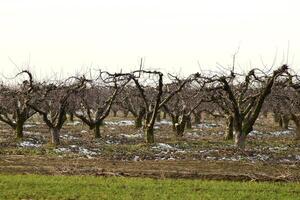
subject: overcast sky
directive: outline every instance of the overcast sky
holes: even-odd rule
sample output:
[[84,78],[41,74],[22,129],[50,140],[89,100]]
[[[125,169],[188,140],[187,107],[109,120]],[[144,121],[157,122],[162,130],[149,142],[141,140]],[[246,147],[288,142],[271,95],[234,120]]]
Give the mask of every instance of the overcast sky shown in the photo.
[[210,69],[218,64],[226,66],[231,65],[234,52],[240,47],[237,59],[237,65],[243,69],[262,66],[262,60],[267,65],[272,65],[274,58],[277,54],[277,65],[287,61],[295,68],[300,67],[300,30],[299,21],[300,17],[299,6],[296,0],[225,0],[153,0],[149,1],[143,0],[24,0],[0,0],[0,72],[7,74],[19,71],[13,63],[22,69],[28,66],[38,74],[43,75],[55,72],[65,74],[77,72],[88,67],[108,69],[112,71],[123,69],[134,69],[142,56],[146,59],[145,66],[160,69],[185,73],[191,73],[199,70],[199,65],[204,69]]

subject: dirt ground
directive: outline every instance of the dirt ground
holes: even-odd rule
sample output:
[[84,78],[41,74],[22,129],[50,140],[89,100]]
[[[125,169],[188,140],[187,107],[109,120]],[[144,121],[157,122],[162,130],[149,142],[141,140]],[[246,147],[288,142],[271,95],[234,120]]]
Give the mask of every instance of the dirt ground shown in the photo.
[[10,128],[4,124],[0,123],[0,172],[10,174],[25,173],[48,174],[76,175],[117,176],[150,177],[157,178],[196,178],[225,180],[282,181],[300,181],[300,142],[294,140],[294,128],[292,123],[288,130],[283,130],[272,121],[271,117],[258,119],[255,130],[249,135],[245,151],[238,151],[234,148],[233,141],[224,141],[224,134],[225,127],[222,120],[209,119],[200,124],[193,125],[192,129],[187,129],[182,139],[175,138],[169,119],[163,120],[155,124],[155,144],[149,145],[144,142],[143,131],[134,129],[132,118],[110,117],[101,129],[102,139],[93,139],[93,133],[79,121],[67,122],[61,133],[61,145],[55,147],[49,144],[50,136],[48,129],[38,118],[34,118],[25,125],[24,140],[16,140],[14,134]]

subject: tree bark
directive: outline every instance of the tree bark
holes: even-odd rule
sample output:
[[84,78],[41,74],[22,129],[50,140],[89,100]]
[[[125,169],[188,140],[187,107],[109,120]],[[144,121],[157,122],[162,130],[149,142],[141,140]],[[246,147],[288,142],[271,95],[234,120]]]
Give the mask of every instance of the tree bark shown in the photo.
[[183,133],[184,133],[188,117],[187,115],[183,115],[179,117],[178,122],[176,125],[176,137],[180,137],[179,138],[183,137]]
[[143,115],[138,115],[135,120],[135,128],[138,129],[142,127],[143,125],[142,126]]
[[173,131],[176,131],[176,125],[178,122],[178,120],[179,116],[172,115],[171,117],[172,121],[172,127]]
[[284,129],[288,129],[289,121],[290,119],[288,115],[283,115],[282,118],[282,128]]
[[246,134],[241,131],[239,131],[235,133],[235,146],[240,149],[244,149],[245,148],[246,138]]
[[55,145],[59,145],[60,143],[60,137],[59,139],[60,134],[60,130],[56,128],[50,128],[51,138],[51,143]]
[[156,119],[157,122],[160,122],[161,120],[161,113],[162,112],[158,111]]
[[191,118],[190,114],[188,117],[187,115],[186,121],[187,119],[186,123],[186,127],[187,129],[191,129],[192,127]]
[[295,138],[296,140],[300,140],[300,124],[296,126],[296,134]]
[[117,117],[117,111],[113,110],[113,117]]
[[227,117],[226,126],[227,126],[226,129],[225,140],[232,140],[233,138],[233,118],[231,115]]
[[150,126],[146,127],[145,133],[146,137],[146,141],[149,145],[150,144],[154,143],[154,132],[153,127],[148,127]]
[[72,122],[74,122],[74,114],[71,112],[69,115],[69,120]]
[[163,112],[163,117],[161,118],[166,119],[167,115],[167,113],[165,112]]
[[194,123],[196,124],[200,124],[201,122],[201,117],[199,113],[195,113],[194,116]]
[[282,129],[283,127],[283,122],[281,116],[280,116],[277,122],[278,122],[278,124]]
[[129,111],[125,110],[127,111],[123,111],[124,117],[128,117]]
[[299,116],[294,115],[296,114],[291,114],[291,118],[294,122],[296,126],[296,134],[295,138],[296,140],[300,140],[300,120]]
[[94,137],[97,138],[101,138],[100,127],[101,123],[97,124],[96,124],[94,128]]
[[16,132],[16,137],[19,139],[23,138],[24,134],[23,136],[23,126],[25,121],[19,120],[18,119],[15,130]]

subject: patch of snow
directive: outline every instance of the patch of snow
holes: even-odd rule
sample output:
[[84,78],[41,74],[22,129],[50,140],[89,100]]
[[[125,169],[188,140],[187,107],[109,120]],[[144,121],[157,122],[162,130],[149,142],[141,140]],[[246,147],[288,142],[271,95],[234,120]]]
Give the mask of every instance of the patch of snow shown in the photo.
[[82,147],[79,147],[79,154],[85,155],[88,156],[93,156],[98,154],[95,152]]
[[82,115],[85,114],[81,111],[76,111],[74,112],[78,115]]
[[205,158],[208,160],[216,160],[217,158],[216,157],[208,156]]
[[295,158],[296,160],[300,160],[300,155],[296,155]]
[[256,130],[254,130],[250,132],[249,135],[250,136],[258,135],[262,135],[264,133]]
[[132,139],[141,138],[144,136],[141,134],[129,134],[131,135],[127,134],[120,134],[120,136],[125,138]]
[[73,122],[68,122],[67,125],[71,125],[76,126],[82,123],[79,121],[75,121]]
[[122,120],[120,121],[106,121],[105,124],[108,125],[123,126],[130,126],[134,125],[134,121],[132,120]]
[[57,148],[53,150],[57,153],[66,153],[71,152],[71,150],[67,148],[61,147],[62,148]]
[[202,124],[197,124],[193,127],[200,128],[214,128],[219,126],[219,125],[212,123],[200,123]]
[[160,125],[172,125],[172,122],[167,120],[162,120],[160,121],[155,123],[155,124]]
[[157,143],[156,145],[152,147],[152,149],[156,149],[169,150],[174,149],[171,145],[163,143]]
[[280,131],[270,132],[271,135],[277,136],[281,136],[291,134],[291,131],[289,130],[283,130],[285,131]]
[[137,162],[138,160],[139,162],[140,158],[139,156],[135,156],[133,159],[133,161]]
[[28,131],[24,131],[22,132],[26,135],[41,135],[41,133],[39,132],[32,132]]
[[25,147],[32,147],[37,148],[41,146],[41,144],[36,143],[32,141],[22,141],[24,142],[20,142],[19,145],[19,146],[27,148]]
[[155,126],[152,128],[156,129],[160,129],[160,127],[159,126]]
[[269,147],[269,150],[273,152],[284,151],[288,150],[288,147]]
[[31,124],[26,124],[22,126],[24,127],[22,128],[28,128],[35,127],[37,125]]
[[185,136],[189,137],[198,138],[199,136],[199,134],[195,132],[187,132],[186,131]]
[[82,134],[87,133],[89,132],[85,130],[82,130],[81,133],[84,133]]
[[79,138],[66,134],[62,135],[60,137],[66,140],[75,140]]

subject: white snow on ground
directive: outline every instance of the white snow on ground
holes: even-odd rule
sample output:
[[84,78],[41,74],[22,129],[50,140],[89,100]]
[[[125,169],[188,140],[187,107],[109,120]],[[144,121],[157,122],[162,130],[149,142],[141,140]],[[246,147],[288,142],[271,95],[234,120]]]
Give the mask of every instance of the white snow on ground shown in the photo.
[[89,158],[93,158],[91,157],[99,154],[96,152],[83,147],[79,147],[76,145],[70,145],[69,147],[71,148],[67,148],[63,147],[54,149],[55,152],[58,153],[63,153],[78,152],[78,154],[86,156]]
[[93,156],[98,154],[95,152],[82,147],[79,147],[79,154],[87,156]]
[[295,158],[296,160],[300,160],[300,155],[296,155]]
[[76,126],[82,123],[79,121],[75,121],[73,122],[69,122],[65,124],[70,125]]
[[172,125],[172,122],[167,120],[162,120],[158,122],[155,122],[156,125]]
[[79,138],[66,134],[62,135],[59,137],[66,140],[75,140]]
[[249,135],[250,136],[258,135],[262,135],[264,133],[256,130],[254,130],[250,132]]
[[143,134],[139,133],[141,134],[129,134],[131,135],[127,134],[120,134],[120,136],[125,138],[132,139],[143,138]]
[[22,141],[24,142],[20,142],[19,145],[19,146],[24,147],[33,147],[37,148],[41,146],[41,144],[35,143],[32,141]]
[[194,126],[192,127],[201,128],[212,128],[220,126],[219,125],[212,123],[200,123],[202,124],[197,124]]
[[41,135],[41,133],[39,132],[33,132],[27,131],[23,131],[23,134],[26,135]]
[[57,148],[53,150],[57,153],[67,153],[72,151],[68,148],[60,147],[62,148]]
[[196,132],[186,132],[184,135],[184,136],[189,137],[195,138],[199,138],[201,136]]
[[269,150],[272,152],[287,151],[288,149],[288,147],[281,147],[277,146],[279,147],[269,147]]
[[134,125],[134,121],[132,120],[122,120],[120,121],[106,121],[105,124],[107,125],[122,126],[130,126]]
[[22,126],[24,127],[22,128],[28,128],[35,127],[37,125],[31,124],[26,124]]
[[137,162],[138,160],[139,162],[140,158],[139,156],[135,156],[133,159],[133,161]]
[[282,136],[291,134],[293,132],[290,130],[283,130],[285,131],[280,131],[270,132],[271,135],[278,136]]
[[171,145],[163,143],[157,143],[156,145],[152,147],[152,149],[156,149],[167,150],[171,150],[175,148],[171,146]]

